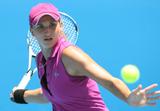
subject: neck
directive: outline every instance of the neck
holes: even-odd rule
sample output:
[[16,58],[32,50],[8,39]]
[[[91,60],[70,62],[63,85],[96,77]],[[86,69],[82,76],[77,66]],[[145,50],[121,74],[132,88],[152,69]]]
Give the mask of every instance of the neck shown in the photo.
[[42,49],[42,52],[46,60],[50,57],[52,50],[52,48],[48,48],[46,49]]

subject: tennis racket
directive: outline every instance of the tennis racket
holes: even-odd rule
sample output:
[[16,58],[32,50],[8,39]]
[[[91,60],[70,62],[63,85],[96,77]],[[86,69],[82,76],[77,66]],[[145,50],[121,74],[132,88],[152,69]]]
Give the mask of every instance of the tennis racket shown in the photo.
[[[37,70],[37,68],[32,66],[32,60],[35,59],[36,56],[41,50],[37,41],[32,35],[30,31],[28,31],[27,40],[28,49],[29,53],[28,63],[28,67],[27,71],[23,76],[17,87],[16,86],[14,90],[17,89],[25,89],[30,80],[32,76]],[[75,21],[72,17],[65,13],[61,12],[60,11],[61,16],[61,20],[63,24],[63,30],[67,38],[67,40],[73,44],[76,44],[78,37],[79,30],[78,29],[77,25]]]

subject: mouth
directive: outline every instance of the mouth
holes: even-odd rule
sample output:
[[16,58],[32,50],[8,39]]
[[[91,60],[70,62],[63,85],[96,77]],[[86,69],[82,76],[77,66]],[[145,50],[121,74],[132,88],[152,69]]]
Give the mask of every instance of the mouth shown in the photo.
[[44,41],[50,41],[54,38],[45,38]]

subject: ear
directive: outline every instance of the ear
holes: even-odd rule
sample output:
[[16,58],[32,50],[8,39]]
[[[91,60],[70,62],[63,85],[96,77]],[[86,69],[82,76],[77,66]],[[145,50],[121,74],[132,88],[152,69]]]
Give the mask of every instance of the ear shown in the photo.
[[63,28],[63,24],[62,20],[59,21],[61,29]]
[[34,32],[32,28],[30,28],[30,31],[33,36],[34,36]]

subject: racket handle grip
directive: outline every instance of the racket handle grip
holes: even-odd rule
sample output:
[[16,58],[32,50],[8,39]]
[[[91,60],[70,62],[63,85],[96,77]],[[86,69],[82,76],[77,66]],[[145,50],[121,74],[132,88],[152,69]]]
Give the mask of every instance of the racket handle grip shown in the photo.
[[31,70],[29,71],[25,74],[16,88],[17,89],[25,89],[28,84],[30,80],[32,75],[32,71]]

